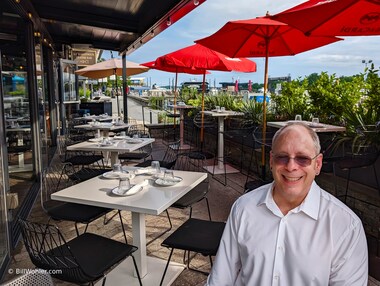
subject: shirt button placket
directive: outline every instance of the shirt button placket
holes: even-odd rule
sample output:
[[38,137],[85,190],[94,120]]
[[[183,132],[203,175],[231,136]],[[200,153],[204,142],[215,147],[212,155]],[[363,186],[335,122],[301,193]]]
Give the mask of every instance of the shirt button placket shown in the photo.
[[284,263],[284,247],[283,249],[286,224],[286,219],[285,217],[280,220],[277,239],[276,244],[276,248],[274,265],[273,274],[273,285],[279,285],[280,283],[280,276]]

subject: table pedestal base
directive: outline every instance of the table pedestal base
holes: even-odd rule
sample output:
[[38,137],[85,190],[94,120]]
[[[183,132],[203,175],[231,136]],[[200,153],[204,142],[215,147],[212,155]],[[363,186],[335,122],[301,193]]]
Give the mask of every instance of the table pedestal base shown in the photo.
[[[133,262],[131,257],[129,257],[112,270],[107,276],[106,285],[118,286],[119,285],[138,286],[139,284],[138,279],[133,275],[134,269]],[[147,261],[148,262],[147,269],[147,274],[142,279],[142,284],[145,286],[156,286],[160,283],[167,261],[161,259],[147,256]],[[165,278],[163,285],[171,285],[184,269],[185,265],[173,262],[171,262],[166,273]],[[102,279],[95,284],[97,286],[102,284]]]
[[179,150],[190,150],[191,148],[191,146],[187,144],[182,144],[181,146],[180,144]]
[[226,173],[239,173],[240,171],[233,167],[227,164],[226,165],[224,170],[224,166],[221,168],[220,168],[216,165],[204,166],[203,168],[207,170],[210,173],[215,175],[224,174],[224,173],[226,169]]

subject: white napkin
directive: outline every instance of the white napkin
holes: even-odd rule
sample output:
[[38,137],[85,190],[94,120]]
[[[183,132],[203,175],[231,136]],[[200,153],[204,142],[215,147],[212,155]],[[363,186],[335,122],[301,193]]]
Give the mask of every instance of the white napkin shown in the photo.
[[128,191],[125,192],[125,195],[131,195],[137,193],[142,190],[144,186],[147,186],[149,182],[148,180],[144,180],[144,181],[131,187]]
[[150,173],[148,174],[152,173],[153,169],[151,167],[148,167],[144,168],[136,169],[135,172],[136,176],[138,174],[143,174]]

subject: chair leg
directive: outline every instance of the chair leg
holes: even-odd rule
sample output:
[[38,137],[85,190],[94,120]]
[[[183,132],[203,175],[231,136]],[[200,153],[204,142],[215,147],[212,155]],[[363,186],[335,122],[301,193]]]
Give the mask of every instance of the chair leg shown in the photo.
[[151,240],[145,244],[148,246],[149,245],[156,240],[161,237],[166,233],[168,232],[172,229],[172,225],[171,218],[170,218],[168,210],[166,210],[166,214],[169,222],[169,228],[164,231],[156,237]]
[[133,261],[137,276],[139,281],[139,285],[142,286],[142,283],[140,275],[138,269],[136,262],[136,261],[133,255],[131,254],[132,259]]
[[376,183],[377,183],[377,186],[379,194],[380,196],[380,186],[379,181],[376,170],[375,164],[372,165],[374,171]]
[[75,228],[77,236],[79,236],[79,232],[78,227],[76,221],[75,224]]
[[209,204],[208,198],[207,197],[203,198],[206,200],[207,208],[210,222],[211,221],[212,221],[210,209]]
[[106,277],[105,275],[102,281],[102,286],[105,286],[106,281]]
[[128,244],[127,237],[126,235],[124,226],[123,221],[121,214],[121,212],[119,209],[117,213],[119,214],[119,216],[120,220],[123,232],[123,233],[125,240],[126,244]]
[[344,199],[344,203],[346,203],[348,194],[348,190],[350,179],[351,169],[352,168],[348,169],[348,174],[347,179],[345,192]]
[[215,157],[213,167],[212,175],[214,178],[216,180],[225,186],[227,185],[227,173],[226,169],[227,169],[225,161],[224,157],[223,159],[222,159],[224,171],[224,183],[216,177],[215,176],[215,169],[217,165],[218,165],[220,160],[218,159],[220,158]]
[[[196,256],[196,254],[192,257],[190,259],[190,251],[187,251],[187,268],[190,270],[201,273],[205,275],[209,275],[209,272],[208,272],[194,268],[193,269],[190,265],[190,261]],[[210,258],[211,260],[211,255]]]
[[117,215],[117,211],[116,213],[114,213],[111,217],[107,219],[107,218],[106,214],[104,217],[103,224],[106,225]]
[[174,250],[174,248],[172,248],[170,254],[166,265],[165,268],[160,284],[160,286],[162,286],[162,284],[164,280],[164,278],[166,274],[171,258]]

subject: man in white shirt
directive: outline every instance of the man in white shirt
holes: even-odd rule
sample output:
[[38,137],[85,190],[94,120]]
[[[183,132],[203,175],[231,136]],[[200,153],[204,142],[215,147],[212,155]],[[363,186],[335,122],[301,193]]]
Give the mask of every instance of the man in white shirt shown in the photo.
[[318,136],[311,128],[302,123],[294,123],[284,127],[277,132],[273,139],[270,164],[274,180],[271,184],[265,185],[242,196],[234,203],[225,228],[213,268],[207,280],[207,286],[240,286],[247,285],[258,286],[277,285],[296,286],[317,285],[366,286],[368,278],[368,253],[365,234],[361,221],[346,205],[319,187],[314,180],[321,170],[322,158]]

